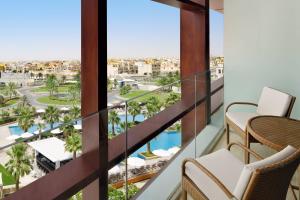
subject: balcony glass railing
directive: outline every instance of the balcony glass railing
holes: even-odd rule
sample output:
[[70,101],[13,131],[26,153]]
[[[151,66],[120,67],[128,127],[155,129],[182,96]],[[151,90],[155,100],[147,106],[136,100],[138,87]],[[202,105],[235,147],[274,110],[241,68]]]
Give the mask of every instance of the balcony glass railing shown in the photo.
[[[51,198],[68,198],[79,192],[98,178],[105,178],[105,168],[101,167],[101,163],[108,163],[108,173],[109,195],[112,199],[116,195],[122,199],[129,199],[138,194],[135,198],[142,199],[159,187],[158,181],[169,186],[159,194],[164,195],[172,193],[174,188],[179,185],[180,175],[180,164],[183,158],[198,156],[206,147],[207,139],[203,133],[207,124],[215,126],[215,130],[222,128],[222,89],[223,85],[222,80],[210,84],[207,80],[208,73],[202,73],[186,78],[134,97],[112,106],[100,112],[92,114],[83,118],[54,124],[53,128],[45,127],[46,131],[42,131],[42,136],[40,140],[39,134],[14,142],[2,148],[3,151],[11,150],[15,144],[24,142],[28,144],[28,152],[34,158],[31,163],[34,167],[29,176],[33,177],[40,171],[39,180],[33,179],[26,183],[22,180],[29,180],[21,178],[21,190],[13,195],[9,195],[8,200],[20,197],[27,199],[39,199],[45,191]],[[77,150],[77,159],[71,161],[74,155],[72,150],[68,153],[65,146],[67,139],[68,131],[74,131],[81,140],[82,130],[89,137],[83,137],[82,145],[84,150]],[[62,147],[60,142],[61,157],[68,155],[68,159],[53,158],[59,155],[59,148],[52,147],[49,154],[42,152],[46,149],[39,149],[38,143],[45,140],[49,142],[57,142],[57,139],[64,142]],[[98,150],[98,141],[108,136],[108,158],[105,153],[105,146],[100,145]],[[211,103],[206,103],[209,99],[207,93],[212,96]],[[206,113],[212,113],[210,123]],[[61,116],[68,116],[68,111],[64,111]],[[74,137],[71,141],[76,144],[78,138]],[[206,133],[209,138],[213,138],[214,134]],[[30,182],[34,182],[26,187],[23,187]],[[7,195],[14,190],[5,192]],[[54,172],[44,177],[50,171]],[[30,142],[37,143],[33,146]],[[90,194],[86,192],[83,196]],[[80,152],[88,152],[83,154]]]

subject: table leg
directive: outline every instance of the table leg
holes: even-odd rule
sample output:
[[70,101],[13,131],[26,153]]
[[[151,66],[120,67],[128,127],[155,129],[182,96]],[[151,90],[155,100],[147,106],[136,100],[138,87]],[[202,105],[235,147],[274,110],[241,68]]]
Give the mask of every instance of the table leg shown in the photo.
[[[249,135],[248,131],[246,131],[245,142],[245,144],[244,144],[246,147],[250,149],[250,133]],[[249,164],[250,158],[249,152],[245,151],[244,154],[245,164]]]

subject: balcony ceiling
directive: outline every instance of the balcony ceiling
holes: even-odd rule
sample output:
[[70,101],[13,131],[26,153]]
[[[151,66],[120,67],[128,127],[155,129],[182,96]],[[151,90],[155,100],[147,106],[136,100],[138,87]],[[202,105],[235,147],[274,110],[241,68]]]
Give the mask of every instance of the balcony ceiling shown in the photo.
[[210,0],[210,8],[214,10],[219,12],[224,13],[224,0]]

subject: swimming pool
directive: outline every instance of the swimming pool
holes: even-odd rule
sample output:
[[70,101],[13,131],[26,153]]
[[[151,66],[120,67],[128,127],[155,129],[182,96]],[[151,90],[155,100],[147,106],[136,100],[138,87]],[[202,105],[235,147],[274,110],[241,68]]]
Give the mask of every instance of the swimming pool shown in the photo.
[[[150,141],[151,150],[163,149],[166,150],[175,146],[179,147],[180,145],[181,147],[181,133],[176,131],[164,131],[156,137]],[[9,126],[10,133],[14,135],[20,135],[24,133],[24,132],[20,127],[16,125],[17,126]],[[132,154],[129,156],[138,156],[139,153],[144,152],[147,150],[146,145],[145,145]],[[38,129],[37,125],[33,125],[33,126],[29,128],[28,132],[30,133],[34,133]],[[137,115],[135,119],[135,120],[140,122],[144,121],[144,116],[142,115]],[[119,115],[121,122],[125,122],[125,115]],[[121,126],[115,126],[117,132],[119,133],[122,131],[120,127]],[[53,128],[56,128],[62,124],[60,123],[55,123]],[[132,116],[128,115],[128,122],[132,121]],[[47,125],[45,129],[46,130],[50,130],[50,125]],[[111,124],[109,124],[108,128],[111,132]],[[76,123],[81,124],[81,120]]]
[[[9,126],[9,130],[12,135],[20,135],[24,133],[24,131],[17,125],[13,126]],[[29,134],[30,133],[33,133],[38,130],[38,126],[36,125],[34,125],[28,129]],[[46,131],[51,129],[50,126],[51,125],[45,125],[47,126],[43,129]],[[60,123],[55,123],[53,127],[56,128],[60,125],[62,124]]]
[[[164,132],[163,132],[153,139],[151,140],[150,145],[152,152],[153,150],[162,149],[167,150],[172,147],[177,146],[177,147],[181,146],[181,133],[176,131],[166,131]],[[144,152],[147,150],[146,145],[145,145],[132,154],[129,156],[139,157],[139,153]]]

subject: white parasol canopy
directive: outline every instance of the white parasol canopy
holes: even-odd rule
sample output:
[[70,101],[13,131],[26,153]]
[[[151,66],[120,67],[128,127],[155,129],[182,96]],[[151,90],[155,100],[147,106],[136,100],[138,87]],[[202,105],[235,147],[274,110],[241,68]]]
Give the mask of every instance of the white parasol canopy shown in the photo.
[[112,107],[114,105],[111,103],[107,103],[108,108],[109,107]]
[[172,156],[170,155],[172,154],[167,151],[162,149],[157,149],[159,150],[154,150],[152,153],[157,156],[162,157],[167,157]]
[[146,164],[145,160],[142,159],[137,157],[129,157],[127,160],[127,164],[134,167],[140,167],[145,165]]
[[69,111],[71,109],[67,107],[63,107],[59,109],[62,111]]
[[79,130],[83,129],[82,128],[82,125],[78,124],[76,125],[74,125],[74,129]]
[[49,131],[53,134],[59,134],[63,132],[63,131],[58,128],[56,129],[55,129],[51,131]]
[[12,135],[5,138],[8,140],[15,140],[21,137],[18,135]]
[[24,138],[28,138],[33,136],[34,135],[28,132],[25,133],[21,134],[20,137]]
[[[37,130],[32,133],[36,135],[40,134],[40,130]],[[45,129],[42,129],[41,131],[42,133],[45,132]]]
[[169,149],[168,150],[169,153],[173,155],[177,153],[180,149],[179,147],[175,146]]
[[39,109],[35,111],[37,112],[35,113],[45,113],[45,109]]
[[115,174],[121,172],[121,170],[119,166],[117,165],[115,166],[109,170],[110,175],[111,174]]

